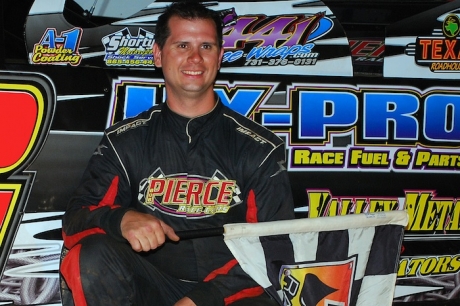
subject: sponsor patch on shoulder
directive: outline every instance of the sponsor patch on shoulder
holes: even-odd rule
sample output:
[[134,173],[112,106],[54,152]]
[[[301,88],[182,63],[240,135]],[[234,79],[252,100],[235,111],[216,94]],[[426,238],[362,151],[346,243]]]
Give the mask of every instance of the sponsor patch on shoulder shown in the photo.
[[148,119],[139,119],[134,121],[133,121],[125,124],[116,129],[116,135],[119,135],[127,131],[143,126],[147,126],[148,124]]
[[259,144],[263,144],[267,143],[267,140],[256,133],[250,130],[240,126],[235,129],[242,134],[246,135],[254,139],[255,141],[261,143]]

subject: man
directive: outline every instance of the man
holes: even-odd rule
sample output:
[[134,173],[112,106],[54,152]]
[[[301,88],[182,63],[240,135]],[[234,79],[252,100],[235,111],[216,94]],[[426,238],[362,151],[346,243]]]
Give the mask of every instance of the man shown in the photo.
[[155,35],[154,55],[155,65],[163,71],[166,89],[166,102],[108,129],[90,162],[63,218],[63,234],[65,246],[70,250],[62,262],[61,271],[71,291],[76,305],[177,305],[273,305],[273,300],[243,271],[226,246],[222,237],[212,237],[181,240],[175,232],[220,227],[228,223],[255,222],[294,218],[292,197],[284,162],[284,145],[278,137],[263,127],[224,106],[213,91],[213,85],[223,56],[222,39],[222,24],[218,14],[195,2],[172,3],[159,19]]

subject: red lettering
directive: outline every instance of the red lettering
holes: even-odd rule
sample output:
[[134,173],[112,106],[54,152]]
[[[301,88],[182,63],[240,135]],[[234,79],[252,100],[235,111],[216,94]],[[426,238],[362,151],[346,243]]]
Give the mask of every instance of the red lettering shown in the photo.
[[190,181],[189,184],[189,188],[187,196],[187,200],[186,202],[191,205],[200,205],[200,196],[203,190],[204,185],[203,182],[197,181]]
[[178,204],[186,204],[186,200],[188,181],[186,180],[177,180],[176,186],[175,186],[174,190],[173,199],[173,203]]
[[177,180],[173,179],[168,179],[164,197],[163,198],[163,203],[171,203],[172,201],[172,197],[175,186],[177,182]]
[[164,193],[165,181],[166,180],[160,179],[151,179],[147,198],[148,198],[148,202],[153,202],[155,196],[161,195]]
[[357,40],[350,39],[349,41],[349,45],[351,49],[354,49],[356,44],[361,43],[359,42],[361,41]]
[[422,56],[421,54],[422,59],[428,59],[428,51],[429,47],[431,44],[431,40],[420,40],[419,42],[422,47]]
[[442,50],[443,40],[433,40],[432,57],[432,59],[436,59],[438,60],[442,59]]
[[229,205],[232,199],[232,195],[236,186],[234,181],[212,181],[205,182],[197,180],[177,179],[171,179],[151,178],[149,182],[149,188],[146,203],[153,203],[156,197],[162,197],[162,204],[168,204],[197,206],[206,205]]
[[375,51],[370,54],[370,56],[377,57],[381,56],[383,54],[385,47],[383,43],[384,42],[380,42],[380,44],[375,50]]
[[444,54],[444,59],[456,59],[455,52],[454,53],[454,48],[456,44],[456,40],[445,40],[446,45],[447,49],[445,55]]
[[212,190],[214,186],[219,187],[220,183],[219,181],[209,181],[206,185],[205,192],[204,192],[202,201],[203,205],[216,205],[215,200],[212,199]]
[[379,41],[361,41],[355,46],[357,47],[352,48],[352,56],[370,56],[377,57],[383,53],[384,48],[381,42]]
[[219,194],[217,200],[217,204],[222,205],[228,205],[230,202],[232,198],[232,195],[234,187],[234,182],[224,181],[223,181],[221,185],[221,190],[220,188]]

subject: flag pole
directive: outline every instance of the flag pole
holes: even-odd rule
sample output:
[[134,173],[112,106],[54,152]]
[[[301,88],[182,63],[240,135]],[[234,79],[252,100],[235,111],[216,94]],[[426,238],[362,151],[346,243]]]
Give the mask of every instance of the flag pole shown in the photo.
[[200,229],[190,230],[176,231],[176,235],[179,236],[180,240],[185,240],[189,239],[202,238],[211,237],[222,236],[224,233],[224,227],[216,227],[214,228],[210,228]]

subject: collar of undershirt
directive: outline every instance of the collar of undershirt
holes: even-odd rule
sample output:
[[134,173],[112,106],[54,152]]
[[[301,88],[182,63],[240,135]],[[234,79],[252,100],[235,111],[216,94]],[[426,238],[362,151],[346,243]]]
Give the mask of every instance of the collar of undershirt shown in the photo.
[[223,105],[217,95],[216,98],[216,103],[213,109],[209,112],[205,114],[196,117],[190,118],[185,117],[173,112],[168,106],[165,102],[163,106],[163,111],[166,117],[166,121],[168,125],[171,125],[171,128],[177,129],[179,131],[184,131],[188,136],[192,137],[199,133],[212,128],[213,124],[218,117],[222,110]]

